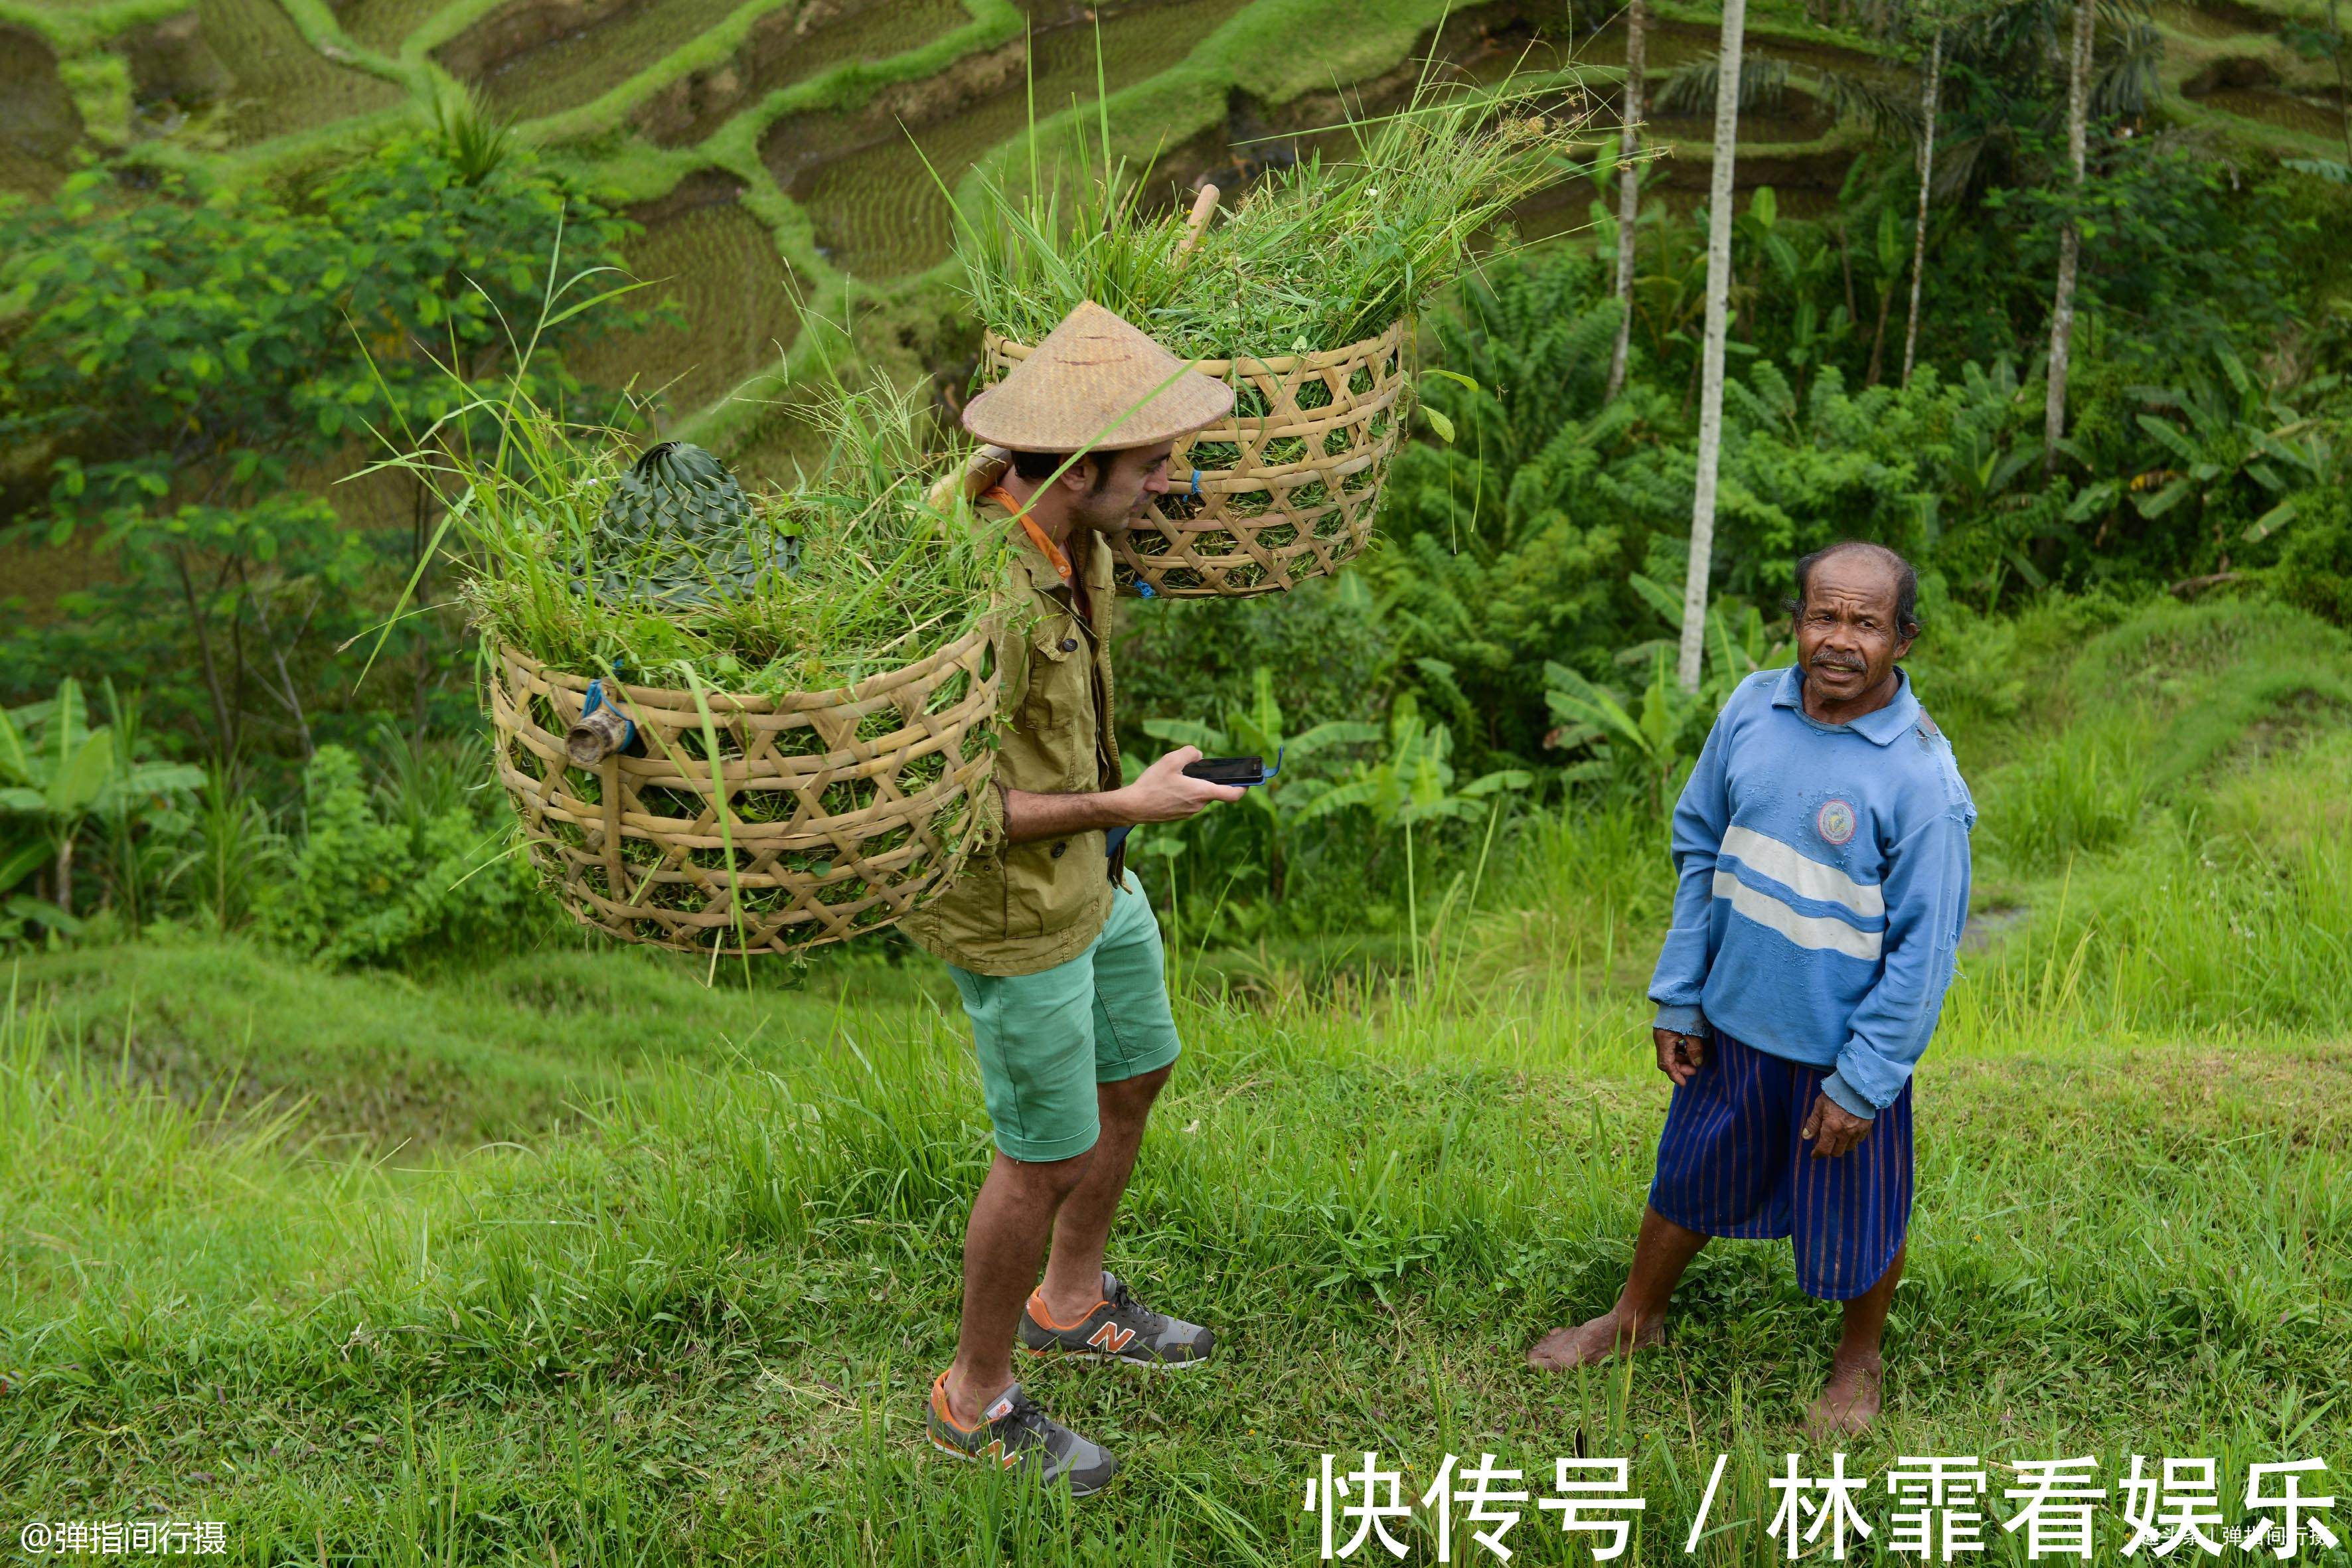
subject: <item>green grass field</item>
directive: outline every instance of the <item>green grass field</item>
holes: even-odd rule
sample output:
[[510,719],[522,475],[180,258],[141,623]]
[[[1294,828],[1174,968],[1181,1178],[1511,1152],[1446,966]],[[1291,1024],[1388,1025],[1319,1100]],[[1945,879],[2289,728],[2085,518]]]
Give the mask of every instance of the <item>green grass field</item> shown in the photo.
[[[24,962],[0,1045],[1,1510],[9,1520],[215,1519],[239,1563],[1301,1563],[1316,1556],[1304,1486],[1325,1452],[1413,1465],[1492,1451],[1544,1494],[1555,1456],[1625,1457],[1649,1509],[1627,1560],[1766,1563],[1773,1474],[1824,1371],[1835,1313],[1797,1293],[1784,1246],[1726,1243],[1701,1257],[1678,1295],[1668,1349],[1617,1373],[1547,1379],[1519,1363],[1537,1332],[1606,1307],[1628,1258],[1667,1089],[1648,1062],[1641,992],[1669,882],[1656,828],[1622,816],[1529,822],[1512,861],[1472,898],[1435,898],[1408,959],[1343,984],[1271,984],[1243,1005],[1195,953],[1177,955],[1188,1054],[1150,1130],[1111,1258],[1152,1300],[1220,1329],[1218,1362],[1189,1376],[1038,1365],[1032,1391],[1127,1460],[1113,1490],[1073,1510],[930,1455],[919,1401],[951,1347],[962,1220],[988,1147],[965,1032],[936,968],[869,952],[743,989],[634,952],[551,950],[434,976],[329,974],[195,936]],[[2113,1486],[2128,1454],[2220,1458],[2231,1523],[2247,1462],[2307,1456],[2352,1466],[2352,821],[2342,638],[2281,613],[2158,612],[2103,632],[2059,612],[1969,638],[1971,665],[1919,669],[1979,794],[1979,911],[2000,934],[1970,948],[1918,1084],[1919,1201],[1890,1338],[1887,1416],[1845,1462],[1874,1475],[1900,1456],[2100,1457]],[[1532,1504],[1507,1542],[1528,1563],[1585,1560]],[[1696,1558],[1683,1542],[1717,1453],[1731,1457]],[[2023,1562],[2022,1540],[1988,1525],[1990,1562]],[[1436,1560],[1425,1510],[1414,1511],[1415,1562]]]

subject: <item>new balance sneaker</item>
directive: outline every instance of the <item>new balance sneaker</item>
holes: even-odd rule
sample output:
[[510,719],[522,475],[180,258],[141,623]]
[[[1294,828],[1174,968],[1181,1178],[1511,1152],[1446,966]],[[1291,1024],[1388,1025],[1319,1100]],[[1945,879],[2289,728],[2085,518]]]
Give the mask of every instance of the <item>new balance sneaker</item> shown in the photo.
[[1172,1368],[1190,1367],[1209,1358],[1214,1344],[1213,1331],[1150,1310],[1134,1300],[1127,1286],[1113,1274],[1103,1273],[1103,1299],[1076,1323],[1065,1327],[1053,1322],[1040,1294],[1032,1291],[1020,1327],[1021,1342],[1034,1354],[1057,1351],[1088,1360],[1117,1360],[1131,1364]]
[[955,1424],[949,1415],[943,1372],[933,1385],[928,1406],[928,1431],[934,1447],[966,1462],[996,1464],[1007,1469],[1024,1463],[1035,1465],[1043,1484],[1066,1484],[1073,1498],[1088,1497],[1108,1486],[1118,1468],[1116,1457],[1048,1417],[1031,1402],[1016,1383],[985,1407],[979,1426],[969,1430]]

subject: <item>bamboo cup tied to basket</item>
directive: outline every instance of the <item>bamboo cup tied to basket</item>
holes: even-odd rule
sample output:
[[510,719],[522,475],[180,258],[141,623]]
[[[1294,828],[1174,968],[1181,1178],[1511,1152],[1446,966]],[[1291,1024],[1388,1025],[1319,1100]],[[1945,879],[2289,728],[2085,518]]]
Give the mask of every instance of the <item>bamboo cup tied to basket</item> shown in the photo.
[[[1371,532],[1381,482],[1402,431],[1398,405],[1405,382],[1402,356],[1408,323],[1400,320],[1379,336],[1338,349],[1274,357],[1199,361],[1196,369],[1236,387],[1234,413],[1178,442],[1170,467],[1171,488],[1129,533],[1112,536],[1123,587],[1150,595],[1180,597],[1241,596],[1287,589],[1301,579],[1328,574],[1361,552]],[[1033,351],[992,331],[984,338],[983,374],[992,384]]]
[[[1000,695],[984,626],[920,660],[837,690],[769,698],[606,684],[610,704],[635,725],[639,743],[582,769],[567,754],[567,738],[588,704],[590,679],[551,669],[511,647],[499,649],[489,681],[499,775],[516,809],[534,858],[573,918],[625,939],[705,953],[793,952],[887,926],[918,908],[960,871],[976,825],[971,803],[993,773],[987,727]],[[716,784],[705,725],[719,740]]]

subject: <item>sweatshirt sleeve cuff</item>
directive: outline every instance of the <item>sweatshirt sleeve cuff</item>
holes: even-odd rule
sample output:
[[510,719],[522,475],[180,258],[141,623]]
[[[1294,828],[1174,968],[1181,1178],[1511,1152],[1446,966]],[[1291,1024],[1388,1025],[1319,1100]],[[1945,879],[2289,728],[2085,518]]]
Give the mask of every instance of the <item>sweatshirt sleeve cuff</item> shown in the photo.
[[1702,1010],[1696,1005],[1662,1005],[1658,1006],[1653,1026],[1685,1035],[1701,1035],[1706,1030],[1706,1024]]
[[1822,1089],[1823,1093],[1850,1114],[1866,1121],[1874,1119],[1876,1108],[1843,1079],[1842,1074],[1834,1071],[1822,1082]]

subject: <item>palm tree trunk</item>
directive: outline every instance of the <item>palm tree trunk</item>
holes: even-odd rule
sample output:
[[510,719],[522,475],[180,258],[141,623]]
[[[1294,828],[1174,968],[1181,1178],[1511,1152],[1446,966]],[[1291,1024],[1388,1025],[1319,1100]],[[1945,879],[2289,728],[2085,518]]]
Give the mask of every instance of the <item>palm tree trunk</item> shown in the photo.
[[[2045,410],[2044,472],[2055,468],[2059,442],[2064,435],[2068,370],[2079,255],[2079,232],[2071,219],[2063,226],[2052,325]],[[2068,112],[2068,154],[2074,185],[2078,193],[2085,179],[2087,112],[2095,18],[2095,0],[2077,0],[2070,58]]]
[[1889,279],[1881,288],[1881,298],[1872,343],[1872,351],[1865,375],[1865,386],[1876,386],[1881,379],[1885,331],[1891,311],[1893,279]]
[[2328,0],[2329,32],[2335,36],[2334,64],[2338,81],[2341,128],[2347,166],[2352,166],[2352,80],[2347,80],[2346,62],[2347,40],[2338,20],[2338,0]]
[[226,766],[237,753],[236,737],[212,648],[205,615],[194,585],[185,552],[176,546],[170,552],[182,585],[216,721],[220,758]]
[[1612,360],[1605,396],[1612,400],[1622,388],[1629,351],[1639,202],[1639,129],[1643,110],[1647,17],[1646,0],[1630,0],[1626,12],[1625,68],[1619,170],[1619,230],[1616,291],[1622,312]]
[[1927,79],[1922,100],[1923,131],[1918,165],[1920,177],[1908,317],[1901,383],[1906,387],[1913,373],[1919,321],[1935,144],[1936,124],[1939,98],[1943,31],[1939,26],[1934,34]]
[[1677,679],[1684,691],[1696,691],[1700,679],[1720,454],[1725,353],[1733,232],[1734,174],[1746,0],[1725,0],[1721,28],[1710,198],[1708,258],[1700,416],[1692,529],[1679,649]]
[[1848,321],[1858,329],[1859,318],[1857,299],[1851,259],[1850,245],[1843,218],[1841,216],[1833,232],[1839,250],[1843,284],[1845,307]]
[[61,913],[69,916],[73,913],[72,865],[74,839],[72,825],[68,824],[59,840],[54,864],[55,901]]

